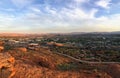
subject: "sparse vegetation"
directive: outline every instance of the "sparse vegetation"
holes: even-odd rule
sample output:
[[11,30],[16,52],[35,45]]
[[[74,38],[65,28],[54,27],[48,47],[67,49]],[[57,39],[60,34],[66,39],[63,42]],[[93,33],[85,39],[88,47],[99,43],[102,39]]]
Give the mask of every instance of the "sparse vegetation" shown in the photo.
[[73,63],[65,63],[57,65],[58,70],[67,71],[77,70],[78,66],[77,64]]
[[[16,69],[16,72],[13,78],[44,78],[42,77],[49,78],[59,78],[57,77],[64,78],[72,77],[79,78],[85,78],[83,77],[90,78],[88,77],[97,78],[97,77],[100,78],[106,77],[104,78],[109,78],[111,77],[107,74],[104,73],[106,72],[102,69],[104,69],[106,65],[96,64],[85,63],[77,61],[74,59],[65,56],[60,54],[61,53],[72,56],[72,57],[85,61],[95,61],[93,62],[100,61],[113,61],[118,62],[119,60],[119,49],[116,49],[116,45],[117,47],[119,43],[118,41],[120,40],[113,40],[114,41],[116,42],[116,41],[118,42],[114,44],[110,43],[104,44],[101,42],[100,41],[102,40],[101,36],[96,38],[95,37],[95,36],[79,35],[69,35],[65,36],[57,35],[53,35],[52,37],[46,36],[48,37],[44,36],[43,38],[36,38],[34,35],[34,38],[30,37],[26,37],[18,38],[20,37],[10,38],[9,37],[4,40],[4,38],[2,39],[4,43],[4,45],[1,43],[5,49],[3,52],[11,54],[11,56],[15,58],[15,64],[14,68]],[[111,46],[114,45],[113,49],[108,49],[108,46]],[[32,46],[28,46],[31,44],[32,44]],[[48,43],[52,43],[53,44],[48,44]],[[105,39],[109,39],[110,38],[107,38]],[[1,69],[4,70],[4,69],[5,68]],[[109,40],[111,40],[112,42],[112,39]]]

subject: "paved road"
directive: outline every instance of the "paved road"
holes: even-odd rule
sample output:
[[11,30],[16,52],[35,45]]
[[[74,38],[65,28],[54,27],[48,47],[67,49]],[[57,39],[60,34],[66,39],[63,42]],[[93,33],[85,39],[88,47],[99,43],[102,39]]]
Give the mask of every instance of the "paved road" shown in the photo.
[[93,62],[81,60],[68,55],[57,52],[55,52],[56,54],[64,56],[72,59],[79,62],[89,64],[120,64],[120,62]]

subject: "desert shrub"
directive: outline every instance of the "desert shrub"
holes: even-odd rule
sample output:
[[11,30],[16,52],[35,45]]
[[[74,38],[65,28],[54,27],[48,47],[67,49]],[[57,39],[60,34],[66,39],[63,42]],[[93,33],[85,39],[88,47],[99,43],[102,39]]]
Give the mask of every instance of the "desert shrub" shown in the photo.
[[75,70],[76,70],[78,66],[74,63],[63,63],[65,64],[61,64],[57,65],[58,70],[66,71]]
[[10,45],[6,44],[5,46],[4,44],[4,50],[10,50],[14,48]]

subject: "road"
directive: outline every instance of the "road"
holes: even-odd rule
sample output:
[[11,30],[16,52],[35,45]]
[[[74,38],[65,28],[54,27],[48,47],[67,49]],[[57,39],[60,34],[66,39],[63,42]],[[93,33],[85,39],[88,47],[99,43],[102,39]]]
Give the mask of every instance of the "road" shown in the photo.
[[57,52],[55,52],[56,54],[64,56],[76,61],[81,63],[90,64],[120,64],[120,62],[93,62],[81,60],[68,55]]

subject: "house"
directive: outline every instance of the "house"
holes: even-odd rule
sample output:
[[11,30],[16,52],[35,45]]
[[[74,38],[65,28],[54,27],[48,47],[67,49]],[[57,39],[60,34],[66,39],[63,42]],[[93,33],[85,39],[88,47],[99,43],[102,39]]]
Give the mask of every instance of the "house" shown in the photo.
[[28,44],[28,49],[33,50],[38,50],[39,46],[39,44],[35,43],[32,43]]

